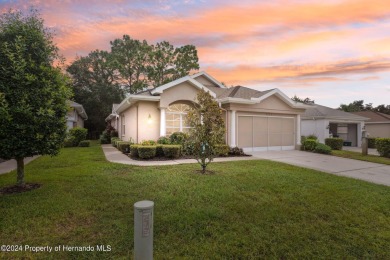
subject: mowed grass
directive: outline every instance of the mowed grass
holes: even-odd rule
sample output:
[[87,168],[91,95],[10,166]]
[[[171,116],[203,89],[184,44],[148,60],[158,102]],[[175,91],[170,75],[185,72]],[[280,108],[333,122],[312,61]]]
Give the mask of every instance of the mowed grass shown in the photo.
[[390,158],[382,157],[375,155],[362,155],[362,153],[358,152],[349,151],[343,150],[332,150],[332,155],[340,157],[358,160],[370,162],[383,164],[390,165]]
[[[108,252],[61,252],[44,253],[22,252],[0,252],[0,259],[16,258],[87,259],[131,259],[133,255],[133,203],[146,199],[155,201],[154,238],[154,259],[228,259],[275,258],[281,259],[318,258],[334,259],[347,258],[367,258],[390,259],[390,188],[365,182],[274,162],[256,160],[210,164],[213,175],[201,175],[194,172],[200,168],[198,164],[155,167],[138,167],[109,163],[105,159],[100,146],[96,145],[88,148],[65,148],[58,157],[41,157],[26,166],[26,181],[41,183],[42,187],[34,191],[18,194],[0,196],[0,244],[12,245],[49,246],[67,245],[71,246],[110,245],[112,250]],[[0,187],[14,184],[15,172],[0,176]]]

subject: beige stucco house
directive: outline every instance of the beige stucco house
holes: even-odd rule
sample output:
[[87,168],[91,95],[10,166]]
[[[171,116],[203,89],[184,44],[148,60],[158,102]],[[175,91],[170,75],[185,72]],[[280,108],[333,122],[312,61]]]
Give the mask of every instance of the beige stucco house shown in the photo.
[[353,112],[353,115],[354,114],[368,118],[369,118],[369,120],[365,122],[365,129],[371,138],[372,137],[390,138],[390,115],[385,114],[383,113],[372,111],[362,111],[358,112]]
[[293,101],[277,88],[265,91],[260,91],[240,86],[228,88],[205,72],[199,73],[181,78],[164,85],[129,96],[122,101],[119,105],[115,105],[111,114],[106,119],[118,130],[120,139],[127,141],[131,139],[135,142],[140,142],[144,140],[156,140],[161,136],[168,136],[174,132],[179,131],[186,132],[189,128],[186,121],[186,115],[189,107],[194,105],[198,91],[202,89],[208,91],[220,105],[223,110],[223,114],[226,130],[226,143],[231,146],[237,146],[248,151],[273,150],[288,150],[295,149],[300,142],[300,116],[305,110],[305,105]]
[[88,117],[82,105],[77,103],[73,101],[68,101],[68,104],[70,108],[67,113],[66,118],[67,122],[66,122],[68,130],[73,128],[76,127],[84,127],[84,121],[88,119]]

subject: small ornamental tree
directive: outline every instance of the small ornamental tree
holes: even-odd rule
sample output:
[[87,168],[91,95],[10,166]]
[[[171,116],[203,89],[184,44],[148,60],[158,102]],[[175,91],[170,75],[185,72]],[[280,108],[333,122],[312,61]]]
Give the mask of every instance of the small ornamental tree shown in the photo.
[[68,84],[68,79],[61,73],[60,69],[53,66],[53,62],[60,58],[57,52],[57,48],[52,40],[52,35],[44,26],[43,21],[35,11],[31,11],[28,15],[24,15],[20,12],[9,12],[0,15],[0,140],[0,158],[17,160],[17,186],[24,186],[24,158],[36,155],[57,155],[66,135],[66,115],[68,108],[66,101],[72,95]]
[[190,110],[187,115],[188,122],[191,127],[189,135],[189,141],[193,147],[194,154],[195,158],[202,167],[202,173],[205,173],[207,165],[211,162],[216,155],[216,145],[223,143],[224,135],[225,131],[224,124],[222,117],[222,112],[218,104],[208,92],[201,90],[197,96],[197,105]]

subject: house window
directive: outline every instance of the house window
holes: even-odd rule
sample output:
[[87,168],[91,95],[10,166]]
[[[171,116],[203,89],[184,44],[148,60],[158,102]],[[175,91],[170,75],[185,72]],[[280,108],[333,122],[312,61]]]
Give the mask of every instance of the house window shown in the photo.
[[121,135],[124,136],[125,134],[125,117],[123,114],[121,117],[121,124],[122,122],[121,129]]
[[190,127],[187,120],[187,113],[189,112],[190,108],[188,105],[184,104],[175,104],[170,106],[169,106],[166,111],[166,133],[168,136],[175,132],[188,132],[188,131]]

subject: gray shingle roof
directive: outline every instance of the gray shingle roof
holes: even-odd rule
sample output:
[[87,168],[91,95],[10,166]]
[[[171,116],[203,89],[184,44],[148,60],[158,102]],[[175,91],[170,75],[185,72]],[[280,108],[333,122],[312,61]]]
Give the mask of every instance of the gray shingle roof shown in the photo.
[[370,119],[366,122],[386,122],[390,123],[390,115],[389,115],[382,113],[374,111],[361,111],[357,112],[350,112],[352,113],[356,115],[357,115],[369,118]]
[[350,113],[342,111],[342,110],[335,109],[328,107],[316,104],[312,105],[311,106],[311,107],[306,109],[306,110],[302,116],[302,118],[310,118],[314,117],[321,118],[335,118],[344,119],[349,120],[347,119],[354,120],[359,120],[363,121],[368,119],[367,118]]

